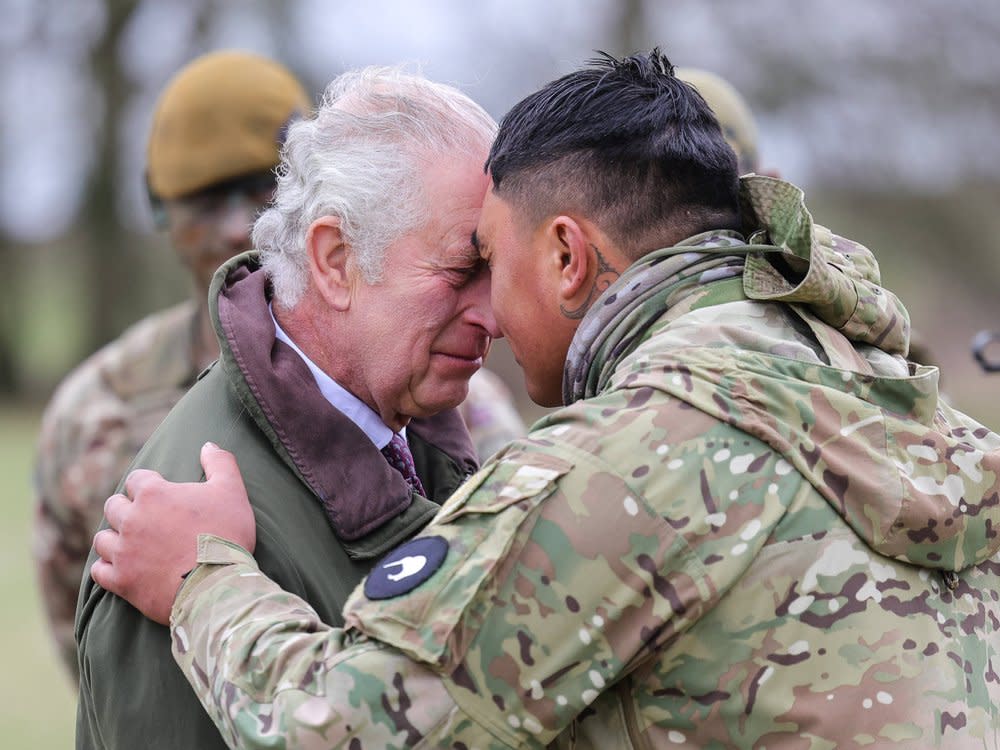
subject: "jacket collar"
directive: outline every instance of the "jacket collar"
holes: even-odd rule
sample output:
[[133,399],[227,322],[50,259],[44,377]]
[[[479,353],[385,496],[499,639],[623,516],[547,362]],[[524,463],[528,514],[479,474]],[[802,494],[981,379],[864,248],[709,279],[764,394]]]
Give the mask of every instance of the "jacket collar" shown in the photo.
[[[247,254],[232,259],[216,273],[210,294],[211,310],[220,343],[220,362],[245,408],[269,439],[277,454],[289,465],[320,501],[338,538],[348,541],[361,539],[407,511],[413,503],[429,504],[423,497],[411,495],[408,485],[388,463],[362,431],[323,397],[305,363],[286,343],[277,340],[267,304],[270,292],[256,256]],[[451,410],[434,417],[412,420],[407,432],[435,445],[461,464],[475,465],[474,450],[458,412]]]

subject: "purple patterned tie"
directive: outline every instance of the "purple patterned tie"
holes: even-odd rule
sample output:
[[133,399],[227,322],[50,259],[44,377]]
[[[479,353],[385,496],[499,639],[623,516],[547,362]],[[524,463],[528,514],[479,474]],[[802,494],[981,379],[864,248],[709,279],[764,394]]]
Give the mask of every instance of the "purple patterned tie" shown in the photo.
[[417,474],[411,452],[405,439],[399,433],[394,433],[390,441],[381,451],[389,464],[400,473],[414,491],[421,495],[426,496],[421,482]]

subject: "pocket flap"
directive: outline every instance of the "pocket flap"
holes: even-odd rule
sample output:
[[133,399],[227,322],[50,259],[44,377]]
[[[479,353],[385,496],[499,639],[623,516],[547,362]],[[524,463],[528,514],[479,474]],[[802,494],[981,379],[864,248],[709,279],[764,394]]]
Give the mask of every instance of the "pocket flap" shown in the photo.
[[480,595],[482,587],[498,584],[490,576],[510,554],[516,554],[531,528],[525,521],[542,502],[555,491],[558,479],[573,468],[573,464],[563,459],[536,453],[519,452],[504,454],[468,480],[445,504],[438,515],[419,537],[403,546],[418,544],[423,537],[434,537],[447,543],[447,550],[431,574],[409,589],[386,597],[371,599],[364,595],[364,586],[357,589],[344,609],[347,626],[396,647],[420,661],[437,664],[444,660],[451,634]]

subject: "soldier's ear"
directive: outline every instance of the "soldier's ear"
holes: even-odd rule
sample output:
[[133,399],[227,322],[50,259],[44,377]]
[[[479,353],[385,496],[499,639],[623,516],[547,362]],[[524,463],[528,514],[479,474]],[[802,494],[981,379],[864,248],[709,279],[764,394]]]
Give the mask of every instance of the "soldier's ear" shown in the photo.
[[575,297],[585,283],[588,272],[587,239],[583,228],[575,218],[565,215],[558,215],[550,221],[546,230],[547,244],[550,249],[550,262],[555,266],[559,276],[559,294],[563,303]]
[[592,302],[628,264],[596,224],[583,217],[566,215],[559,215],[550,220],[546,230],[546,244],[550,249],[550,263],[555,264],[559,277],[559,294],[564,311],[580,311],[581,315]]
[[306,233],[306,248],[312,282],[329,305],[337,311],[346,311],[349,307],[352,294],[353,279],[349,263],[350,249],[344,240],[341,230],[339,218],[332,216],[323,216],[312,223]]

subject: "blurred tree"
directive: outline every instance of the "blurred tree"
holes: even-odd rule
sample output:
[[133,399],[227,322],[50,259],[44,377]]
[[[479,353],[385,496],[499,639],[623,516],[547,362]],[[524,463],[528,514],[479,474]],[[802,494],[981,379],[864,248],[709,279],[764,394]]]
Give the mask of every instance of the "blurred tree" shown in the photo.
[[626,55],[649,48],[644,30],[645,20],[645,0],[620,0],[617,35],[617,47],[614,51],[621,55]]
[[[104,98],[101,125],[95,133],[94,152],[97,156],[90,174],[80,214],[84,227],[86,260],[84,285],[89,289],[87,317],[86,351],[93,351],[120,333],[122,329],[149,310],[149,288],[155,282],[141,275],[152,266],[136,257],[134,245],[137,238],[127,228],[120,215],[123,205],[123,179],[132,179],[130,172],[134,166],[125,153],[127,119],[124,115],[137,86],[121,56],[122,39],[143,3],[126,0],[106,0],[107,18],[105,32],[90,53],[90,72]],[[221,4],[213,0],[200,0],[187,4],[192,15],[188,38],[181,43],[174,56],[180,65],[204,47],[211,23]]]
[[97,156],[87,185],[81,210],[84,221],[85,251],[87,255],[84,284],[93,292],[86,297],[90,309],[86,314],[89,320],[86,347],[90,352],[109,340],[122,328],[118,319],[121,293],[129,288],[130,271],[126,251],[126,238],[116,214],[116,185],[120,159],[119,138],[119,124],[128,93],[128,82],[119,64],[117,52],[120,39],[136,7],[134,3],[108,0],[106,31],[91,52],[91,71],[104,95],[102,125],[97,129],[94,152]]
[[[17,353],[14,334],[15,308],[13,295],[0,295],[0,397],[11,395],[17,390],[17,385],[15,364]],[[14,265],[16,258],[11,245],[7,242],[0,239],[0,268],[7,269],[16,279],[16,272]]]

